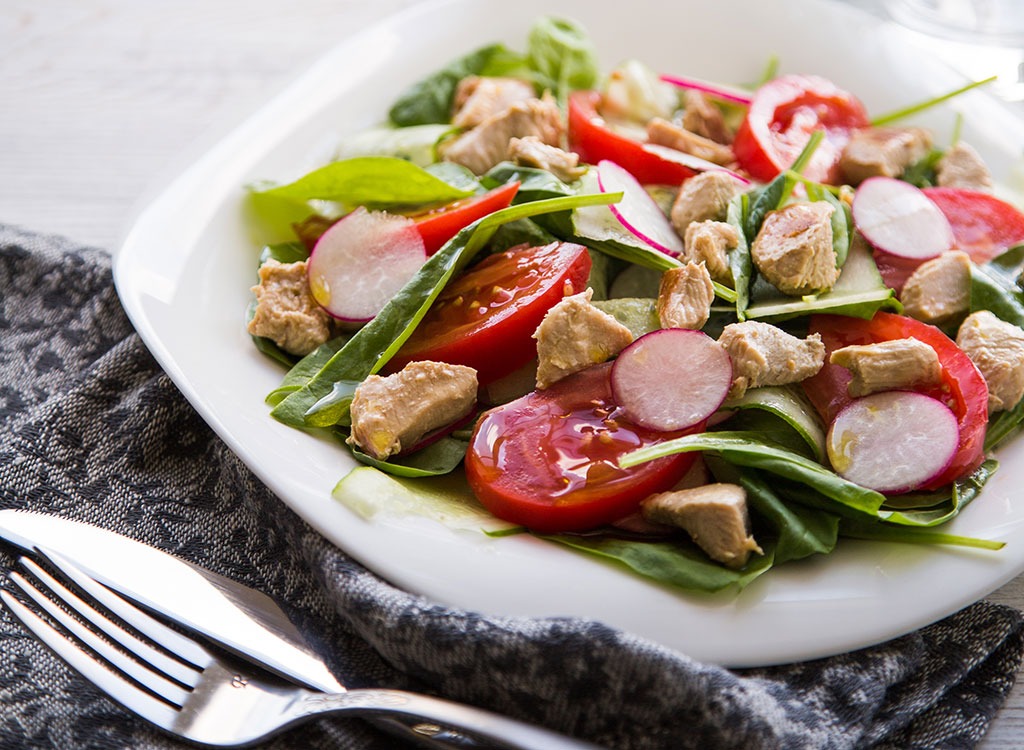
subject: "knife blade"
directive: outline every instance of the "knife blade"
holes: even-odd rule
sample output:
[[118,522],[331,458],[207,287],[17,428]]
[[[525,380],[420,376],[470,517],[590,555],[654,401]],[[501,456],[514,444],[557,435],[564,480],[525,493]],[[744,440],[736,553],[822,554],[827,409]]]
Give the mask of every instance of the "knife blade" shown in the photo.
[[342,692],[346,689],[330,673],[321,659],[275,601],[268,596],[168,553],[103,528],[43,513],[13,509],[0,510],[0,537],[29,553],[37,546],[52,549],[73,562],[93,578],[142,606],[206,637],[215,643],[276,673],[313,689],[329,692]]

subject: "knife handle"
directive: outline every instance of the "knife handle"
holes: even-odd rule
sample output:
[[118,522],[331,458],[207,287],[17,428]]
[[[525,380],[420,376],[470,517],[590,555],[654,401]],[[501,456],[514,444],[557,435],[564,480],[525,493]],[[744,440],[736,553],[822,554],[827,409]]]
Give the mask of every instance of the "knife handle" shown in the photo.
[[420,721],[405,721],[393,718],[377,717],[369,720],[374,726],[398,738],[411,741],[424,748],[431,750],[493,750],[495,746],[489,743],[482,743],[474,738],[455,730],[445,728],[433,723]]

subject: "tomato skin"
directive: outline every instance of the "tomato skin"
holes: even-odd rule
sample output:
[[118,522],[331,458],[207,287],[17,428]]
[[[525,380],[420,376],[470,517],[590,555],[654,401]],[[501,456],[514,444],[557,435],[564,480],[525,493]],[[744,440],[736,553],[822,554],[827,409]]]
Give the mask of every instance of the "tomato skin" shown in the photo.
[[986,192],[962,188],[942,187],[924,188],[924,193],[935,203],[947,218],[953,230],[957,249],[967,252],[976,264],[986,263],[1013,246],[1024,242],[1024,214],[1014,206]]
[[436,252],[459,231],[474,221],[510,205],[521,184],[516,181],[495,188],[482,195],[461,199],[419,216],[411,216],[424,241],[425,249],[428,257]]
[[465,461],[466,478],[480,502],[499,518],[545,533],[586,530],[608,524],[634,512],[641,501],[653,493],[668,490],[681,479],[696,459],[696,454],[678,454],[624,469],[618,468],[617,459],[626,452],[682,435],[641,429],[625,420],[612,398],[609,374],[611,365],[605,363],[568,377],[541,391],[536,391],[485,413],[475,429]]
[[486,258],[449,283],[411,336],[388,364],[388,371],[396,371],[412,360],[430,360],[470,366],[477,370],[479,384],[487,384],[518,369],[536,357],[536,346],[532,336],[547,311],[564,297],[585,290],[591,267],[590,255],[584,246],[572,243],[555,242],[545,246],[513,248]]
[[862,102],[823,77],[805,75],[786,75],[765,83],[756,92],[734,140],[733,149],[740,166],[758,180],[768,182],[790,166],[806,145],[813,131],[824,128],[825,136],[803,173],[808,179],[834,184],[839,180],[838,163],[842,149],[849,140],[851,131],[868,126],[870,121]]
[[940,386],[919,390],[949,406],[957,418],[960,435],[957,453],[944,473],[927,484],[922,489],[937,489],[974,470],[984,459],[983,447],[988,415],[988,391],[986,383],[975,365],[951,339],[935,327],[907,317],[879,311],[870,321],[835,315],[815,315],[810,318],[809,331],[819,333],[826,348],[826,361],[819,373],[803,383],[804,390],[826,423],[830,423],[841,408],[852,400],[847,391],[851,376],[847,369],[828,363],[828,356],[836,349],[850,345],[861,345],[911,337],[929,345],[936,351],[942,370]]
[[568,134],[570,149],[578,154],[583,162],[595,164],[604,159],[611,160],[628,171],[642,184],[668,185],[677,187],[696,173],[680,163],[671,162],[645,150],[640,142],[619,134],[606,127],[598,112],[601,96],[597,91],[582,90],[571,93],[568,100]]

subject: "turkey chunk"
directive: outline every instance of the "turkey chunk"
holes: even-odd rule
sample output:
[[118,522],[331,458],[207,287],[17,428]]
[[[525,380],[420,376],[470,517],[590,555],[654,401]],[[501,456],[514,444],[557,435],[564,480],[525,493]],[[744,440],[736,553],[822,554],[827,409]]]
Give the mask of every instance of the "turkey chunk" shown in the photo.
[[292,354],[304,356],[329,339],[331,333],[330,316],[312,297],[308,282],[306,262],[282,263],[270,258],[259,268],[259,285],[252,287],[257,301],[254,315],[247,326],[250,334],[271,339],[282,349]]
[[607,360],[617,354],[633,340],[631,332],[614,318],[591,304],[592,288],[565,298],[549,310],[533,335],[537,342],[538,363],[537,374],[537,388],[544,389],[566,376]]
[[993,187],[992,178],[987,166],[975,149],[968,144],[961,142],[949,149],[938,162],[936,166],[936,181],[939,186],[965,188],[983,191],[991,191]]
[[735,158],[731,147],[719,143],[703,136],[693,133],[662,118],[654,118],[647,124],[647,136],[650,143],[674,149],[679,151],[719,165],[727,165],[734,162]]
[[512,105],[537,98],[532,84],[519,79],[491,77],[468,76],[460,81],[455,91],[454,104],[456,111],[453,117],[453,125],[460,128],[472,128],[482,123],[489,118],[505,111]]
[[960,250],[945,253],[922,264],[913,272],[906,282],[900,296],[906,315],[927,323],[941,323],[967,311],[970,306],[971,261],[968,255]]
[[469,414],[475,403],[477,394],[477,376],[474,368],[432,361],[414,361],[398,372],[386,377],[371,375],[357,387],[350,407],[352,428],[348,442],[374,458],[382,460],[416,445],[427,434],[448,425]]
[[556,146],[561,144],[565,129],[560,110],[552,97],[547,95],[542,99],[535,98],[513,104],[509,108],[487,118],[478,125],[452,140],[442,143],[439,149],[444,159],[463,165],[477,174],[482,174],[506,158],[511,138],[535,136],[544,144]]
[[724,284],[731,284],[733,280],[728,258],[728,252],[736,248],[739,240],[737,231],[733,225],[723,222],[709,220],[689,223],[684,235],[684,249],[681,259],[685,261],[704,262],[712,279]]
[[781,385],[803,381],[817,373],[824,363],[825,347],[818,334],[813,334],[804,339],[797,338],[772,325],[756,321],[746,321],[725,326],[718,342],[724,346],[732,359],[734,378],[729,398],[739,398],[750,388],[772,385]]
[[728,144],[732,142],[732,137],[725,123],[722,111],[701,92],[694,90],[689,90],[685,92],[682,124],[684,129],[715,142],[722,144]]
[[698,330],[707,322],[714,297],[714,290],[711,277],[704,263],[687,262],[682,266],[665,271],[661,278],[657,303],[657,311],[662,328],[678,328]]
[[725,218],[730,201],[744,189],[743,184],[726,172],[712,170],[695,175],[684,182],[681,187],[670,211],[671,223],[680,237],[684,237],[687,229],[691,223],[709,220],[721,220]]
[[752,260],[763,277],[785,294],[799,296],[821,293],[830,290],[839,277],[840,269],[836,266],[831,219],[834,207],[825,200],[807,203],[796,203],[768,214],[751,247]]
[[517,165],[537,168],[547,170],[564,182],[572,182],[585,173],[586,169],[579,166],[579,158],[578,154],[566,151],[556,146],[546,144],[535,136],[528,136],[524,138],[511,138],[506,157]]
[[960,327],[956,339],[957,344],[977,366],[988,386],[989,392],[988,408],[990,413],[1014,408],[1024,396],[1024,330],[1000,319],[988,311],[979,311],[968,316]]
[[898,128],[880,127],[860,129],[854,133],[842,152],[839,165],[844,177],[850,184],[855,185],[870,177],[877,176],[898,177],[910,166],[925,157],[931,149],[932,139],[929,131],[921,128]]
[[684,529],[709,557],[733,569],[739,569],[746,565],[751,553],[764,554],[751,533],[745,492],[742,487],[731,484],[710,484],[697,487],[652,495],[641,503],[643,518],[654,523],[675,526]]
[[854,345],[843,347],[832,352],[829,361],[850,371],[852,378],[848,387],[849,396],[856,398],[882,391],[937,385],[941,382],[941,366],[936,352],[932,347],[913,338],[905,338],[864,345]]

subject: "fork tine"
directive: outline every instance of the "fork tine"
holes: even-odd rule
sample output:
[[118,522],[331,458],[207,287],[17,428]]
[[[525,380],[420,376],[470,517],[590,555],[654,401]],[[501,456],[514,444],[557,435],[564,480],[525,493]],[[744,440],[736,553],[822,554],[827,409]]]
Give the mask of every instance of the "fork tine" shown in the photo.
[[172,727],[178,715],[178,711],[116,674],[100,662],[96,660],[6,590],[0,589],[0,598],[10,611],[35,635],[69,665],[111,698],[139,716],[164,729]]
[[[182,706],[187,699],[189,691],[116,648],[62,609],[37,586],[16,571],[8,575],[17,586],[69,633],[107,662],[113,668],[133,679],[159,697],[176,706]],[[32,574],[40,573],[51,580],[40,580],[41,586],[49,587],[52,593],[102,630],[117,629],[116,625],[108,620],[104,624],[106,628],[100,627],[96,620],[106,619],[29,561],[21,560],[22,564],[28,569],[36,568]]]
[[214,663],[214,656],[196,641],[181,634],[146,613],[127,599],[97,581],[67,558],[48,548],[36,546],[36,551],[41,557],[114,614],[172,654],[202,670]]

